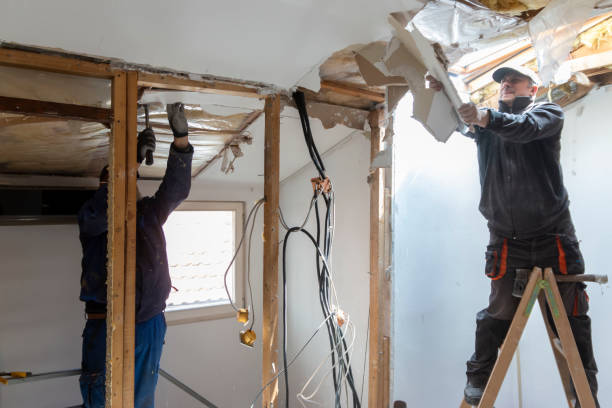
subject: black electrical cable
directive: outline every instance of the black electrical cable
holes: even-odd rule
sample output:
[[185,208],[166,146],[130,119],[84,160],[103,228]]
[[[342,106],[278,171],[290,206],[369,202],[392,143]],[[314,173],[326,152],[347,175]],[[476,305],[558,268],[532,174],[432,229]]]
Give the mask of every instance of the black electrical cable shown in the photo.
[[[333,204],[333,192],[321,192],[326,208],[323,231],[321,231],[321,219],[318,204],[319,191],[315,191],[311,204],[314,200],[316,220],[316,238],[303,228],[304,226],[289,228],[283,240],[283,258],[282,263],[283,271],[283,358],[286,401],[285,407],[289,408],[289,392],[287,364],[287,287],[286,264],[286,250],[289,236],[294,232],[300,231],[307,235],[315,247],[317,281],[319,288],[319,301],[326,326],[331,350],[332,368],[335,396],[335,408],[341,408],[342,382],[344,376],[351,390],[354,408],[361,408],[360,398],[355,388],[353,375],[347,346],[342,328],[332,317],[337,311],[331,310],[330,290],[332,290],[331,273],[328,262],[331,252],[333,234],[331,230],[331,219]],[[305,97],[302,92],[298,91],[293,94],[294,101],[299,113],[306,146],[313,163],[321,179],[326,179],[324,164],[314,142],[306,109]],[[321,232],[323,232],[323,249],[321,249]]]

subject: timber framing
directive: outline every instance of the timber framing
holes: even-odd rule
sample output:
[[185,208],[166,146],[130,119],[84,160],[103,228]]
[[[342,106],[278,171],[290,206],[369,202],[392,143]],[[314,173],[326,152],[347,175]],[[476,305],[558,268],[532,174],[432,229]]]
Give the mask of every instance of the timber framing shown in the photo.
[[[373,168],[369,174],[370,192],[370,313],[369,354],[368,407],[389,407],[390,395],[390,352],[391,348],[390,323],[391,286],[389,272],[391,256],[390,218],[391,202],[391,171],[383,168]],[[380,153],[385,133],[384,122],[385,118],[384,110],[378,109],[370,113],[369,122],[371,129],[371,161]]]
[[158,89],[177,90],[184,91],[208,93],[237,96],[258,98],[262,98],[259,88],[237,82],[206,80],[205,79],[197,80],[165,74],[139,73],[138,86]]
[[111,109],[61,103],[0,96],[0,112],[5,112],[32,116],[51,117],[96,122],[110,125],[113,119],[113,113]]
[[280,135],[280,98],[277,94],[265,99],[265,137],[264,192],[265,201],[264,208],[264,244],[263,267],[263,294],[262,355],[262,385],[265,389],[262,395],[262,407],[267,408],[277,407],[278,395],[278,379],[274,379],[277,372],[278,362],[278,267],[279,239],[278,222],[279,195]]

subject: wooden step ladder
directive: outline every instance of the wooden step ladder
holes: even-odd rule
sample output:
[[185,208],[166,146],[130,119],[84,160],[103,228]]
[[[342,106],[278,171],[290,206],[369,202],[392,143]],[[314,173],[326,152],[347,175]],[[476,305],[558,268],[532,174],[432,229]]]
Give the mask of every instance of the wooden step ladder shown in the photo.
[[[582,408],[595,408],[595,404],[577,348],[558,287],[556,282],[588,282],[607,283],[607,276],[595,275],[568,275],[558,276],[554,275],[552,268],[545,268],[543,273],[541,268],[536,267],[532,270],[520,302],[499,353],[498,357],[486,386],[478,408],[492,408],[508,369],[534,305],[537,298],[539,303],[562,382],[569,408],[574,408],[575,402],[573,395],[570,390],[570,378],[572,379]],[[548,302],[559,338],[557,339],[547,317],[546,308]],[[472,407],[463,400],[459,408],[468,408]],[[562,347],[558,346],[559,339]]]

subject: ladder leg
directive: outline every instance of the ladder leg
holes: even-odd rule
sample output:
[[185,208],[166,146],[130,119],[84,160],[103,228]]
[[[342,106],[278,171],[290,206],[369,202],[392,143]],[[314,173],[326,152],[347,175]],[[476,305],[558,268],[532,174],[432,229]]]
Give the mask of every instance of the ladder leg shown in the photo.
[[552,268],[545,268],[544,277],[550,287],[550,292],[546,289],[546,294],[547,300],[552,312],[554,322],[562,344],[568,368],[576,390],[577,396],[582,408],[595,408],[595,402],[588,383],[584,369],[567,316]]
[[472,408],[469,404],[468,405],[466,401],[465,403],[465,399],[462,399],[461,403],[460,408]]
[[505,339],[500,350],[498,357],[488,381],[478,408],[492,408],[502,384],[530,314],[534,299],[540,289],[536,285],[542,278],[542,270],[536,267],[532,271],[528,282]]
[[574,408],[574,396],[570,389],[570,373],[564,354],[560,351],[558,349],[555,343],[556,336],[552,328],[547,315],[546,306],[546,297],[545,293],[541,291],[538,297],[538,301],[550,342],[561,379],[562,385],[565,393],[569,408]]

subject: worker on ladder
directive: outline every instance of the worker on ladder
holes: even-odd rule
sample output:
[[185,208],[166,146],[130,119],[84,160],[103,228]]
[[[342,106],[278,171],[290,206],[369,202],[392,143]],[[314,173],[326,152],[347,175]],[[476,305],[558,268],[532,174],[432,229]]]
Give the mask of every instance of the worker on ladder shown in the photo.
[[[136,237],[135,356],[134,408],[153,408],[160,360],[166,329],[164,311],[171,287],[164,233],[162,227],[169,215],[189,194],[191,182],[191,163],[194,150],[188,139],[188,127],[183,105],[179,103],[167,106],[168,119],[175,138],[170,148],[166,170],[162,183],[154,196],[141,198],[138,193]],[[107,271],[107,240],[108,170],[101,172],[100,187],[93,197],[84,204],[78,215],[81,242],[83,251],[80,300],[85,302],[87,320],[83,333],[82,370],[80,385],[85,408],[105,408],[105,398]],[[137,157],[139,164],[155,150],[155,139],[152,129],[148,128],[138,134]]]
[[[471,127],[465,134],[474,139],[477,145],[481,190],[480,210],[488,222],[490,240],[485,253],[486,260],[485,273],[492,280],[488,307],[477,313],[475,351],[467,363],[467,382],[464,392],[465,402],[477,406],[481,398],[520,299],[511,295],[517,269],[531,269],[535,266],[552,267],[556,274],[584,274],[584,263],[570,214],[568,194],[564,186],[560,161],[560,140],[564,117],[561,107],[553,103],[533,103],[540,80],[534,71],[521,66],[504,66],[494,71],[493,79],[501,85],[499,109],[479,109],[472,103],[462,105],[458,111],[462,120]],[[588,316],[588,299],[583,282],[559,283],[559,288],[588,381],[597,406],[597,368],[592,349],[591,322]],[[442,89],[442,83],[427,75],[431,88],[438,91]]]

